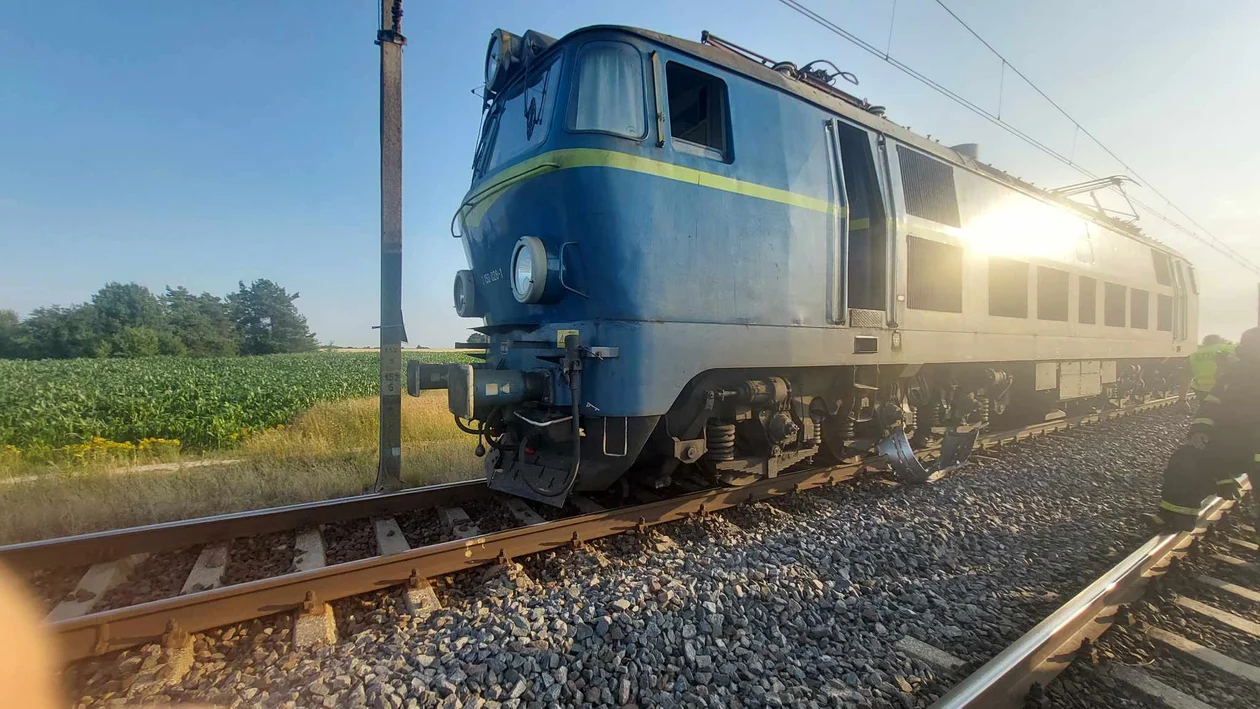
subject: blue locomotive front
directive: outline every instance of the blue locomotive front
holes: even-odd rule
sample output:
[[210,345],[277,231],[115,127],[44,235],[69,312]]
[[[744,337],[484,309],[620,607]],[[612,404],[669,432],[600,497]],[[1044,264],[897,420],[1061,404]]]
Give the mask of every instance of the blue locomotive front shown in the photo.
[[[701,431],[658,430],[658,423],[702,369],[788,364],[793,343],[788,327],[826,327],[827,246],[841,212],[830,182],[823,126],[806,104],[768,90],[753,99],[731,91],[723,69],[654,39],[652,33],[594,26],[555,41],[532,32],[521,37],[496,31],[486,60],[487,107],[470,190],[456,216],[470,266],[455,278],[455,303],[460,316],[484,318],[490,341],[485,366],[414,367],[410,388],[448,387],[450,408],[490,445],[488,471],[491,487],[559,505],[570,490],[607,489],[633,465],[649,465],[648,478],[667,479],[671,468],[703,456],[731,457],[732,431],[719,431],[711,453]],[[787,404],[789,383],[772,377],[750,385],[737,376],[726,387],[706,388],[726,398]],[[769,422],[783,448],[811,442],[798,434],[812,423],[806,410]],[[644,449],[654,431],[663,441],[649,447],[661,460],[645,460]]]

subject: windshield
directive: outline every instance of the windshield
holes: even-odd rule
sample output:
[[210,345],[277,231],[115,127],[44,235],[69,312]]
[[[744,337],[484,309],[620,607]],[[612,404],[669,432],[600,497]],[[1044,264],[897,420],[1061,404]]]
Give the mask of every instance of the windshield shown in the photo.
[[497,98],[488,121],[480,150],[478,176],[491,172],[532,147],[539,145],[545,140],[556,100],[560,69],[560,63],[554,60],[542,68],[530,68],[528,82],[518,80]]
[[583,47],[578,63],[576,101],[569,125],[572,130],[605,132],[633,139],[641,138],[645,134],[643,69],[641,57],[636,49],[625,43],[600,41],[589,43]]

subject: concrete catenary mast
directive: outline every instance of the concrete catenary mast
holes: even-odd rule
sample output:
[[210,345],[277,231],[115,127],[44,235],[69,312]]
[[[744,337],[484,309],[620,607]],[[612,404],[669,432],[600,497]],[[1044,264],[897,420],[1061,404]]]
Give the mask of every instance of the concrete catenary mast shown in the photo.
[[380,50],[381,272],[380,323],[380,410],[379,465],[375,488],[379,491],[401,487],[401,376],[402,366],[401,343],[407,340],[402,314],[402,52],[406,41],[401,32],[402,0],[385,0],[381,5],[381,21],[376,40]]

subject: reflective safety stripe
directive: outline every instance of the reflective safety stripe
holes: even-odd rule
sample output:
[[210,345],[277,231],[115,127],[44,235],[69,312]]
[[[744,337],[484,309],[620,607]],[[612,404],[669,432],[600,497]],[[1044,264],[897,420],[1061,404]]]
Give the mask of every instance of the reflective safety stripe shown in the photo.
[[1254,462],[1260,463],[1260,453],[1258,453],[1254,455]]
[[[618,151],[582,148],[570,148],[546,152],[505,169],[490,179],[487,183],[465,198],[460,210],[468,210],[464,219],[468,225],[477,225],[490,206],[507,188],[538,175],[558,170],[587,167],[611,168],[641,173],[825,213],[840,212],[841,216],[846,216],[842,207],[828,200],[686,167]],[[869,227],[869,220],[859,219],[850,223],[850,229],[856,230]]]
[[1197,517],[1199,513],[1199,509],[1197,508],[1186,507],[1174,504],[1167,501],[1161,501],[1160,506],[1161,509],[1179,514],[1188,515]]
[[1208,394],[1204,399],[1204,403],[1219,404],[1221,403],[1220,398],[1216,396]]
[[1200,424],[1210,426],[1214,426],[1215,424],[1214,420],[1210,418],[1206,418],[1200,417],[1192,420],[1192,425],[1198,425]]

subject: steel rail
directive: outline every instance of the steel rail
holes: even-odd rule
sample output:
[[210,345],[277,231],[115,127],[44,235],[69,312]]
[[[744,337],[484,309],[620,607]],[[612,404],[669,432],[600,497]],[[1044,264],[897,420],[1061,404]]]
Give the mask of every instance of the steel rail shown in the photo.
[[1148,580],[1165,572],[1170,562],[1213,522],[1234,505],[1234,501],[1212,496],[1201,508],[1197,529],[1193,532],[1171,532],[1156,535],[944,695],[933,705],[933,709],[949,709],[1007,707],[1014,709],[1022,706],[1032,684],[1046,684],[1070,664],[1082,646],[1100,636],[1113,622],[1119,606],[1140,599]]
[[73,567],[114,560],[130,554],[178,549],[245,536],[252,536],[378,515],[394,514],[425,507],[456,504],[493,495],[481,479],[415,488],[391,493],[373,493],[343,498],[225,514],[0,546],[0,562],[20,572],[55,567]]
[[1118,409],[1082,415],[1038,423],[1004,432],[999,432],[980,437],[977,443],[982,449],[991,445],[1020,441],[1039,435],[1068,429],[1083,425],[1112,420],[1124,416],[1165,407],[1177,402],[1177,397],[1164,397],[1158,399]]
[[839,482],[855,475],[865,464],[859,464],[788,474],[742,487],[707,490],[668,499],[515,528],[473,538],[435,544],[392,555],[377,557],[121,608],[54,623],[50,627],[62,640],[63,658],[74,660],[162,638],[172,622],[181,630],[194,632],[292,610],[302,605],[309,592],[323,602],[350,596],[390,588],[519,556],[581,544],[588,541],[730,507],[742,503]]
[[[849,479],[874,462],[867,460],[856,463],[789,473],[741,487],[704,490],[662,500],[509,529],[497,533],[421,547],[397,554],[370,558],[86,615],[50,625],[60,639],[67,662],[161,639],[171,626],[190,633],[293,610],[303,605],[309,593],[322,602],[419,582],[427,579],[538,552],[578,545],[592,540],[649,527],[753,501],[834,484]],[[1086,421],[1106,420],[1167,405],[1171,398],[1114,411],[1029,426],[1033,436],[1062,430]],[[1009,432],[986,435],[985,444],[998,444],[1012,439]],[[355,503],[385,497],[400,499],[404,492],[389,496],[362,496]],[[437,486],[454,494],[470,484]]]

